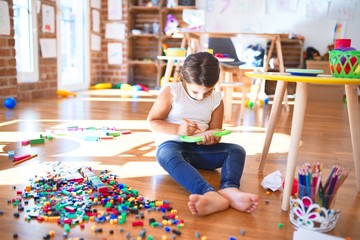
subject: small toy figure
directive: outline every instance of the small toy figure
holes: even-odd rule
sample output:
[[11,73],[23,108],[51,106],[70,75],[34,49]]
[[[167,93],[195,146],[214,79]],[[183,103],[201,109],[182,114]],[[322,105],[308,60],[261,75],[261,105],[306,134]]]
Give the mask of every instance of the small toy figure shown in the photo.
[[177,19],[176,19],[174,15],[170,14],[168,14],[167,17],[166,25],[164,29],[164,33],[169,36],[170,36],[174,33],[178,32],[180,30],[178,29],[179,23]]

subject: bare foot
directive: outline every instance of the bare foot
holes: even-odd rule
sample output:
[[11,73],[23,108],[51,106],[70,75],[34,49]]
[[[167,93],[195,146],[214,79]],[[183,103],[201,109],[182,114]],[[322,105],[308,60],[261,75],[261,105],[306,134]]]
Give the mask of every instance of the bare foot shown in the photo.
[[252,212],[257,208],[259,200],[259,196],[254,194],[243,192],[236,188],[226,188],[218,191],[221,195],[230,201],[230,206],[235,209],[240,211],[247,212],[251,213]]
[[208,192],[203,195],[195,194],[190,194],[189,199],[188,206],[192,214],[200,215],[202,216],[207,215],[227,209],[229,206],[229,201],[217,192],[215,191],[212,191]]

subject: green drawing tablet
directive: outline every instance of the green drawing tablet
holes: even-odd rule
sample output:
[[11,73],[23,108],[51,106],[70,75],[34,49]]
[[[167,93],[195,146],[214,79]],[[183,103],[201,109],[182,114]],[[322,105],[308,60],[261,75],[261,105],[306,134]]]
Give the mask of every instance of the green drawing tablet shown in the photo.
[[219,137],[227,135],[231,133],[231,131],[229,130],[224,129],[220,129],[218,130],[211,130],[199,133],[192,136],[180,136],[180,140],[184,142],[194,143],[195,142],[201,142],[203,139],[203,135],[210,133],[214,136],[218,136]]

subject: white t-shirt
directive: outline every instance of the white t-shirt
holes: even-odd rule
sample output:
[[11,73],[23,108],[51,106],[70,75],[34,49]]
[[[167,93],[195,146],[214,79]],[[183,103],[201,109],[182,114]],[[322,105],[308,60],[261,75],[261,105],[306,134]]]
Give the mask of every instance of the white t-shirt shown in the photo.
[[[181,81],[176,83],[172,83],[168,85],[171,89],[171,93],[173,97],[172,107],[165,121],[172,123],[181,124],[184,122],[183,118],[196,122],[201,130],[204,131],[208,129],[210,120],[211,120],[212,113],[219,105],[222,99],[221,92],[212,92],[212,94],[203,100],[199,101],[194,99],[190,97],[184,88]],[[180,141],[180,136],[160,133],[155,133],[155,142],[157,146],[166,141],[172,140],[176,141]]]

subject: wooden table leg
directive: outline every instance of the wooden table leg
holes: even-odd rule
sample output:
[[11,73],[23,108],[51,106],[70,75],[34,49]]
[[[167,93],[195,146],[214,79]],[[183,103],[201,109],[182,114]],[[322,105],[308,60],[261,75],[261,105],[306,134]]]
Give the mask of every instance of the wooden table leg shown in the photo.
[[357,191],[360,192],[360,125],[359,127],[360,119],[360,108],[358,98],[357,90],[358,86],[356,85],[352,85],[348,84],[344,86],[346,87],[345,88],[347,100],[347,104],[349,119],[351,137],[353,154],[354,159],[355,171],[357,183]]
[[287,86],[288,83],[284,81],[277,81],[273,104],[271,109],[268,127],[266,133],[265,140],[262,152],[260,159],[259,169],[259,173],[263,171],[266,159],[269,149],[273,135],[277,119],[280,112],[282,103]]
[[283,194],[282,201],[282,210],[287,211],[289,207],[289,201],[291,193],[295,171],[298,153],[301,137],[307,102],[307,97],[308,93],[307,89],[308,85],[307,83],[297,82],[295,103],[292,122],[290,143],[288,157],[286,166],[285,181]]
[[[285,71],[283,56],[281,43],[281,39],[280,35],[277,35],[276,38],[276,46],[277,56],[279,60],[279,69],[281,73],[284,73]],[[288,97],[288,93],[286,90],[284,97],[284,102],[285,108],[288,113],[289,110]]]

